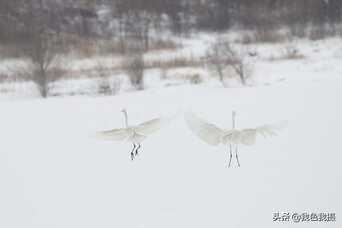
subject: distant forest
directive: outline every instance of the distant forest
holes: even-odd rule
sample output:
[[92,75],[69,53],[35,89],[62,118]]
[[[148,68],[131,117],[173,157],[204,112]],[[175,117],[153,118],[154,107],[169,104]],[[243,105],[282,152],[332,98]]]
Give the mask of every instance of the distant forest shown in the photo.
[[146,38],[150,31],[169,31],[180,36],[195,31],[217,31],[228,30],[233,28],[261,30],[273,30],[283,26],[290,28],[294,35],[300,36],[304,28],[311,26],[319,26],[323,29],[329,29],[330,34],[336,32],[336,24],[340,24],[342,17],[342,0],[336,0],[36,0],[32,1],[22,0],[0,0],[0,42],[16,42],[21,39],[27,40],[43,32],[58,34],[64,33],[73,34],[84,37],[107,37],[133,35],[138,36],[148,44]]

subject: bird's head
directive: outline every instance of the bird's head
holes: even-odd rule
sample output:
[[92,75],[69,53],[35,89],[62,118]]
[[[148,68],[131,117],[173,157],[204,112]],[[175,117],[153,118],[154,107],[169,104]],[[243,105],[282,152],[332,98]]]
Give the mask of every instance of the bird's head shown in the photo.
[[122,109],[121,112],[126,113],[127,113],[127,110],[126,109]]

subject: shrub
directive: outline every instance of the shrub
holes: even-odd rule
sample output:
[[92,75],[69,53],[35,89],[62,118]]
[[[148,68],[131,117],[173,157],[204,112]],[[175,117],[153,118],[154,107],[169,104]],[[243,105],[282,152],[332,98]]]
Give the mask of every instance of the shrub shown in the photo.
[[194,74],[189,76],[189,80],[191,84],[201,84],[203,81],[200,75],[198,74]]
[[97,91],[99,94],[106,95],[113,95],[118,93],[121,87],[122,81],[119,79],[121,78],[115,77],[112,81],[110,77],[111,76],[111,72],[109,68],[108,70],[104,65],[99,62],[98,61],[95,71],[96,72],[98,79],[98,87]]
[[143,56],[142,52],[138,52],[132,54],[127,57],[127,66],[126,70],[130,81],[133,87],[138,90],[143,90],[144,88],[144,68],[145,68]]

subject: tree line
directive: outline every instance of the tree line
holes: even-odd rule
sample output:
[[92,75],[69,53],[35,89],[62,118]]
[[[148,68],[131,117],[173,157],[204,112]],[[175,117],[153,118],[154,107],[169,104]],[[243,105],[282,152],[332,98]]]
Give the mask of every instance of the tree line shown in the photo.
[[[336,24],[341,22],[342,14],[342,1],[338,0],[212,0],[58,0],[38,0],[34,1],[16,0],[0,0],[0,40],[4,42],[25,37],[40,23],[39,27],[45,27],[56,33],[65,32],[75,33],[82,36],[121,35],[129,33],[133,33],[143,39],[151,29],[166,29],[176,34],[184,34],[196,30],[209,30],[214,31],[227,30],[232,28],[259,29],[272,29],[282,26],[330,25],[333,29]],[[114,21],[116,26],[112,26]],[[145,45],[148,46],[147,39]],[[106,16],[102,15],[106,12]]]

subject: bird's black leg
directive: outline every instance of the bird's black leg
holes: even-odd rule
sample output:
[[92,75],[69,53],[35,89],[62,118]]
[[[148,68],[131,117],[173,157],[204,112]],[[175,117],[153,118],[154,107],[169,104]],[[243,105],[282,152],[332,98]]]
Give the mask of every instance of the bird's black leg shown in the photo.
[[139,149],[141,148],[141,144],[139,142],[138,147],[135,152],[135,156],[137,156],[139,153]]
[[232,145],[231,144],[229,145],[230,151],[230,156],[229,163],[228,167],[230,168],[232,159]]
[[130,154],[131,156],[131,160],[133,161],[135,157],[134,152],[136,148],[136,146],[133,142],[133,149]]
[[237,162],[238,166],[239,168],[240,166],[240,164],[238,156],[238,145],[236,145],[235,152]]

